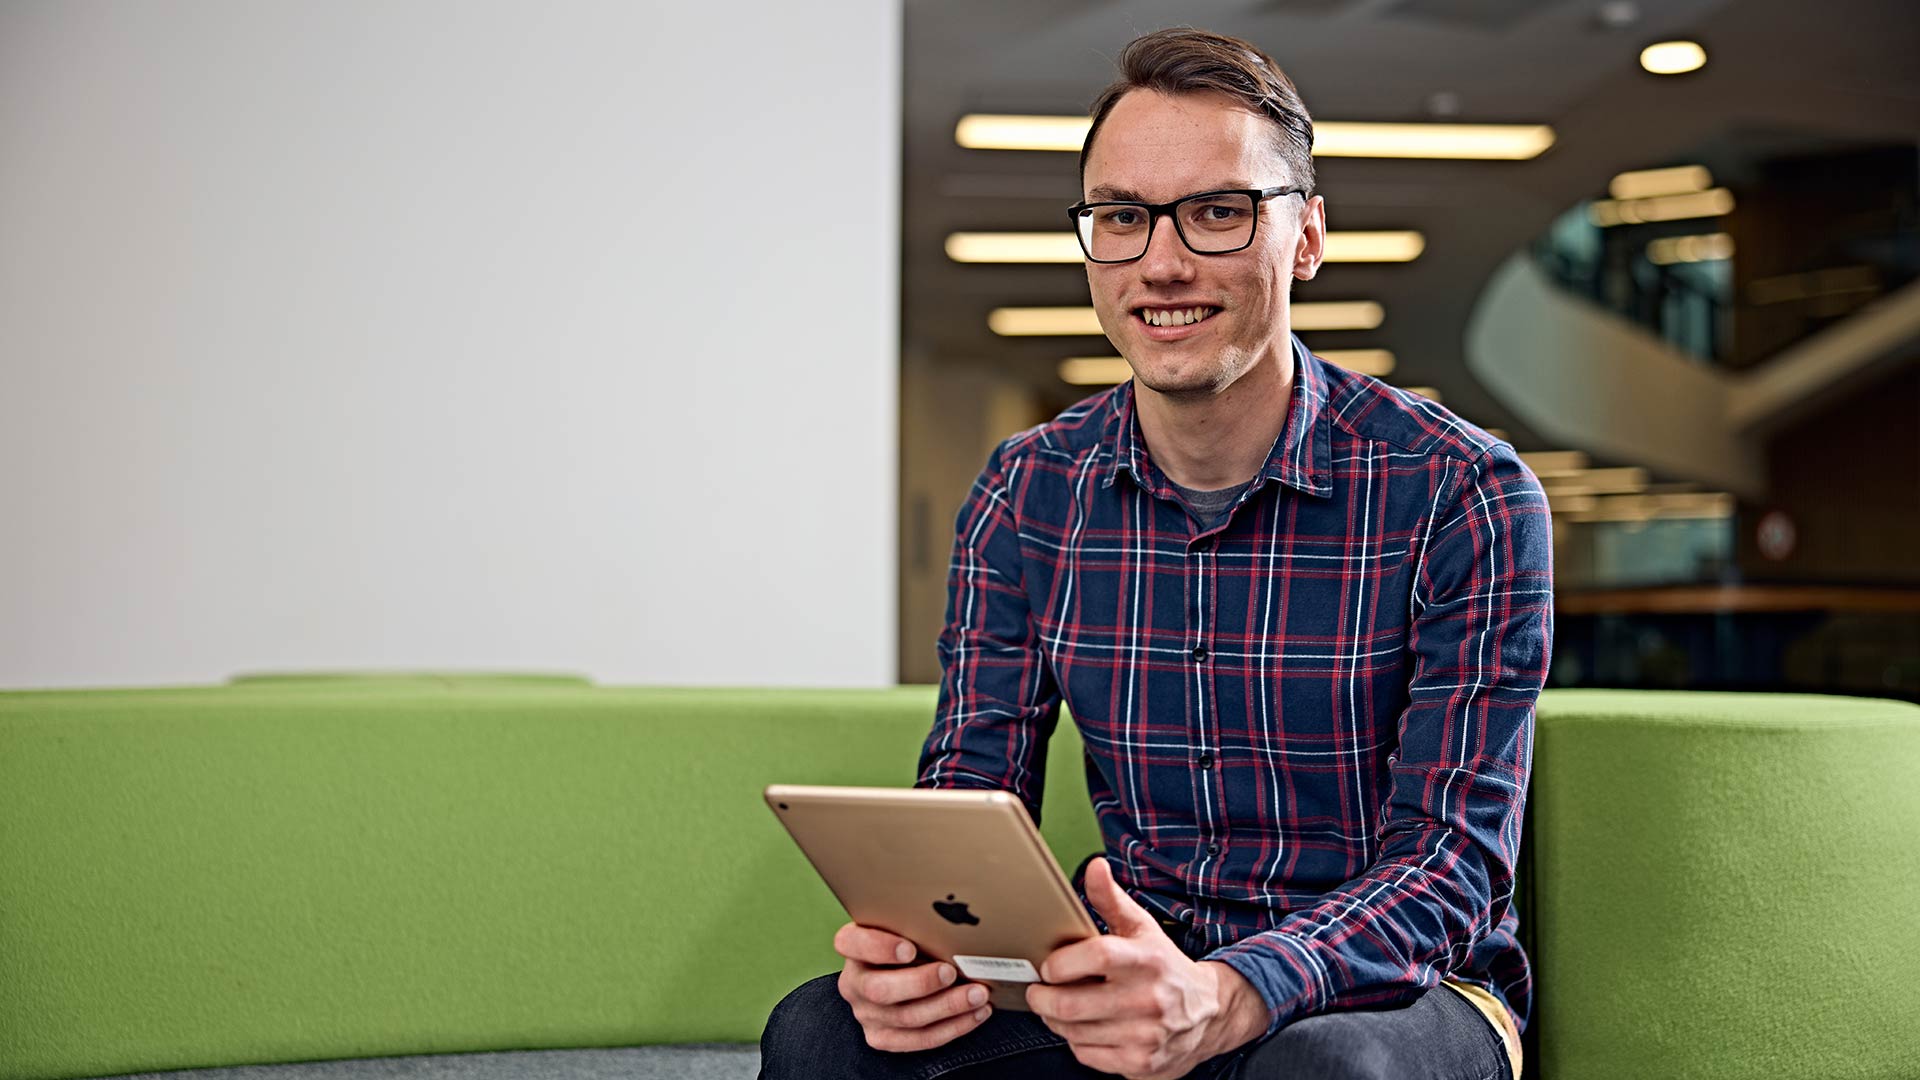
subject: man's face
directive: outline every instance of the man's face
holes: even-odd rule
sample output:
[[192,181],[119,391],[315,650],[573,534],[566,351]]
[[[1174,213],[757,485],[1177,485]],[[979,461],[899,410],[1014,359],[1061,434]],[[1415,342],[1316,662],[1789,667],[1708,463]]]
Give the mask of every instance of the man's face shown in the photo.
[[[1102,327],[1146,388],[1169,395],[1201,395],[1221,392],[1265,357],[1286,357],[1290,281],[1311,278],[1318,267],[1324,233],[1324,211],[1319,197],[1284,196],[1264,201],[1252,244],[1240,252],[1199,256],[1185,247],[1168,217],[1157,220],[1146,254],[1129,264],[1086,264],[1091,294]],[[1136,89],[1123,96],[1109,112],[1086,159],[1084,199],[1161,203],[1204,191],[1279,186],[1295,182],[1273,146],[1270,122],[1215,93],[1170,95]],[[1210,308],[1201,322],[1157,328],[1144,320],[1142,309],[1164,310]]]

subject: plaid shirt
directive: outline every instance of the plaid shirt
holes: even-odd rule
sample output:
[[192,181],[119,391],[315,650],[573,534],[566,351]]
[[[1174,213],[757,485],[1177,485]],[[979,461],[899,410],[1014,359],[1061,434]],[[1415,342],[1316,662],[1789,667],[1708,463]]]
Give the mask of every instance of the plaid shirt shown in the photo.
[[1511,447],[1429,401],[1316,359],[1294,338],[1296,374],[1287,421],[1267,463],[1218,528],[1197,525],[1139,439],[1131,382],[1091,398],[998,446],[957,518],[938,712],[920,761],[919,786],[1003,788],[1018,795],[1038,820],[1046,747],[1063,698],[1084,737],[1089,792],[1119,883],[1163,921],[1187,954],[1229,963],[1256,987],[1272,1011],[1270,1029],[1330,1009],[1404,1001],[1445,978],[1489,988],[1523,1026],[1531,1007],[1531,976],[1511,908],[1537,696],[1546,676],[1552,623],[1550,526],[1544,492]]

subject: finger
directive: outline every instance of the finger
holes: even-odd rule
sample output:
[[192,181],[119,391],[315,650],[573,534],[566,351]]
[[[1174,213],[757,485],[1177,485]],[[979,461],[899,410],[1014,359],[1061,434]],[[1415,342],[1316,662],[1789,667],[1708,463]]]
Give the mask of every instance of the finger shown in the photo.
[[844,958],[872,965],[902,964],[912,962],[918,951],[910,940],[880,929],[849,923],[842,926],[835,934],[834,949]]
[[1150,932],[1164,935],[1157,921],[1117,884],[1107,858],[1094,858],[1089,865],[1084,879],[1088,900],[1116,935],[1132,937]]
[[915,1029],[879,1028],[866,1031],[867,1042],[875,1049],[892,1052],[911,1052],[939,1047],[973,1030],[990,1017],[992,1010],[991,1006],[983,1006],[972,1011],[929,1026]]
[[864,1026],[915,1030],[936,1025],[954,1017],[970,1013],[988,1004],[989,993],[986,987],[978,984],[964,984],[932,996],[890,1006],[869,1005],[864,1012],[856,1012]]
[[1065,986],[1029,985],[1026,990],[1026,999],[1029,1009],[1044,1019],[1069,1024],[1082,1024],[1141,1017],[1148,1014],[1120,982],[1086,982]]
[[1042,980],[1049,984],[1064,984],[1090,978],[1111,978],[1133,963],[1138,947],[1129,939],[1113,935],[1103,936],[1085,939],[1062,947],[1049,954],[1041,966]]
[[952,965],[942,962],[928,962],[904,968],[868,969],[858,981],[859,994],[865,999],[879,1005],[896,1005],[928,997],[955,983],[957,973]]

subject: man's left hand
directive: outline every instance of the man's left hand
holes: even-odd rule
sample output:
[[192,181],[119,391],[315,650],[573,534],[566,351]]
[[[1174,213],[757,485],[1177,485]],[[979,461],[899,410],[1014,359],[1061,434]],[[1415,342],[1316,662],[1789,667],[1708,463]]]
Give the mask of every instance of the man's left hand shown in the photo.
[[1068,1043],[1077,1060],[1088,1067],[1138,1080],[1178,1080],[1206,1059],[1236,1049],[1263,1034],[1268,1026],[1268,1007],[1243,976],[1225,963],[1191,960],[1172,942],[1156,920],[1117,885],[1105,858],[1091,861],[1085,875],[1087,897],[1113,933],[1054,950],[1041,967],[1045,984],[1030,984],[1025,995],[1030,1009]]

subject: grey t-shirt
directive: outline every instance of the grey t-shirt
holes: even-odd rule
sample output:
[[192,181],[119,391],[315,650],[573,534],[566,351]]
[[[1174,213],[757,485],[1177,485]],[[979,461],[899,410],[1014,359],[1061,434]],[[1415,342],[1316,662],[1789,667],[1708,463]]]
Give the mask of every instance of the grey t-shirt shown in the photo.
[[1221,524],[1228,512],[1252,482],[1251,480],[1229,488],[1206,491],[1190,489],[1168,480],[1204,530],[1209,530]]

